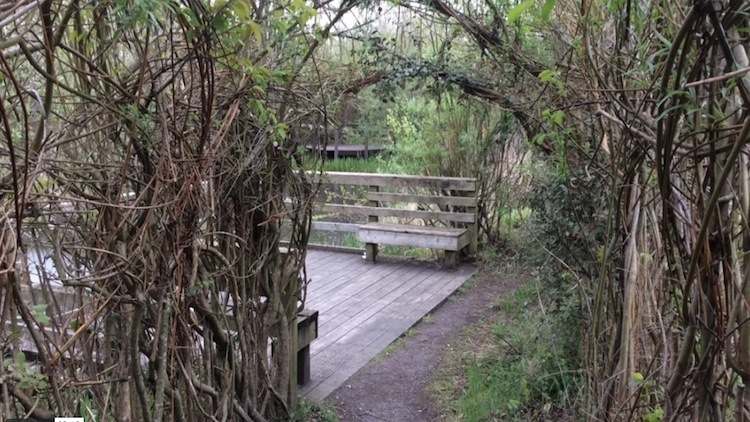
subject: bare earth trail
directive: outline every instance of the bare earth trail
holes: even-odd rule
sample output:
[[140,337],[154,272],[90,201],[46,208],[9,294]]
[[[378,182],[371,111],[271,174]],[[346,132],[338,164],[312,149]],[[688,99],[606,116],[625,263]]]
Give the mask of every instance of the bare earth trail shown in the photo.
[[421,422],[431,422],[441,419],[441,414],[430,395],[430,388],[445,348],[459,340],[464,331],[490,313],[498,311],[493,309],[499,298],[509,293],[529,279],[529,271],[511,271],[499,277],[481,267],[475,276],[476,282],[462,292],[458,292],[433,311],[430,316],[415,326],[409,336],[404,337],[401,345],[379,361],[370,362],[327,398],[327,402],[337,407],[341,422]]

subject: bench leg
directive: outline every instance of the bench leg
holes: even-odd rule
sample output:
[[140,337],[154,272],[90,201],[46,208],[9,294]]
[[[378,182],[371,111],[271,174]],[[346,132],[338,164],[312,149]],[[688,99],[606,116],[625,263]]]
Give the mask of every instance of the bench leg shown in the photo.
[[297,385],[304,385],[309,382],[311,377],[310,372],[310,346],[305,346],[297,352]]
[[458,253],[455,251],[445,250],[444,253],[444,266],[451,269],[456,267],[458,259]]
[[367,243],[366,246],[366,252],[365,256],[367,262],[375,263],[376,261],[377,256],[378,252],[378,246],[377,244]]

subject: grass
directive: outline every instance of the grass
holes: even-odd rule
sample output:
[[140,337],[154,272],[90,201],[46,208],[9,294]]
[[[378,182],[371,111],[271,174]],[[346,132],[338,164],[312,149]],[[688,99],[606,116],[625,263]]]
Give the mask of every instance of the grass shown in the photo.
[[369,173],[381,173],[382,161],[375,157],[372,157],[366,160],[354,158],[341,158],[337,160],[331,159],[327,159],[323,164],[324,171],[346,172]]
[[470,290],[473,286],[477,284],[478,280],[477,275],[473,275],[457,289],[459,294],[463,294]]
[[412,327],[405,332],[397,339],[391,343],[370,361],[369,365],[375,365],[381,362],[405,344],[407,338],[413,337],[417,334],[416,329]]
[[292,412],[286,422],[338,422],[339,418],[335,409],[333,406],[317,402],[309,402],[303,399],[298,404],[296,408]]
[[495,304],[496,314],[467,329],[462,339],[446,350],[440,367],[434,377],[432,388],[433,395],[446,414],[446,419],[456,421],[517,420],[539,420],[548,419],[542,413],[565,407],[569,399],[577,394],[580,387],[580,377],[578,372],[569,368],[562,348],[558,347],[559,336],[567,334],[564,329],[547,319],[545,311],[549,313],[549,306],[539,294],[540,281],[534,280],[516,290],[513,294]]
[[514,208],[508,211],[504,212],[500,215],[500,220],[501,226],[510,227],[519,227],[523,223],[527,221],[531,218],[532,214],[532,209],[525,207],[520,208]]
[[474,274],[459,287],[454,294],[450,295],[447,300],[451,302],[457,301],[459,297],[464,294],[477,284],[478,280],[477,276],[478,275]]

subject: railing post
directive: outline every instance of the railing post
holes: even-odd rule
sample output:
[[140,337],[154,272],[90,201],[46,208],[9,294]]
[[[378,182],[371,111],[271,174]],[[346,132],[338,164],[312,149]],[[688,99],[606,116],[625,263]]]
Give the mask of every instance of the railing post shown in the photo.
[[[298,338],[297,305],[298,299],[301,288],[301,279],[299,274],[294,274],[292,280],[276,280],[287,288],[282,293],[281,299],[283,308],[291,310],[287,316],[287,328],[289,337],[289,360],[288,389],[289,392],[288,401],[290,408],[296,407],[298,396]],[[293,259],[293,255],[296,251],[283,247],[279,249],[282,268],[285,268],[289,260]],[[284,274],[283,270],[279,273]]]
[[[367,261],[373,263],[376,261],[378,252],[378,245],[367,243],[366,246],[366,251],[365,256]],[[378,223],[378,216],[368,215],[368,223]],[[369,206],[374,207],[379,207],[379,201],[370,200],[368,203]],[[369,192],[379,192],[379,186],[373,186],[372,184],[369,188]]]
[[469,248],[469,252],[470,256],[476,256],[478,249],[478,224],[477,205],[478,197],[477,199],[476,180],[474,183],[474,190],[468,192],[468,194],[474,199],[473,206],[468,207],[468,212],[474,214],[474,222],[469,224],[467,228],[469,232],[470,239]]
[[290,345],[289,346],[289,361],[290,367],[288,383],[289,383],[289,407],[293,409],[297,407],[298,397],[299,362],[298,349],[298,324],[296,312],[295,315],[288,321]]

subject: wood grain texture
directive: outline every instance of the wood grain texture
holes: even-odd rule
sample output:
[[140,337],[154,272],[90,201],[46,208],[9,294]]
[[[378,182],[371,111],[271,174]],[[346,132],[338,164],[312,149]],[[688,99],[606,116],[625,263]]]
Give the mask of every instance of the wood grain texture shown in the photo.
[[470,243],[470,235],[466,229],[435,228],[434,227],[403,225],[368,224],[361,226],[357,234],[359,241],[369,244],[383,244],[399,246],[438,249],[449,251],[458,251]]
[[317,204],[316,210],[328,213],[334,213],[352,215],[364,215],[384,217],[391,217],[417,219],[434,220],[448,222],[473,223],[475,220],[475,214],[468,213],[430,211],[402,209],[394,208],[333,204]]
[[[333,266],[334,259],[321,252],[309,251],[307,257],[308,266],[316,268],[308,273],[313,280],[308,287],[307,307],[319,311],[318,339],[311,344],[310,380],[299,392],[309,400],[322,400],[434,308],[441,303],[473,274],[477,268],[469,265],[462,265],[451,271],[440,269],[435,263],[404,260],[383,259],[376,265],[369,264],[361,256],[356,260],[346,259],[351,255],[342,254],[341,260],[346,260],[347,266]],[[313,265],[317,258],[325,259],[328,265]]]
[[368,199],[372,201],[388,202],[393,203],[405,203],[434,204],[442,207],[451,206],[475,207],[477,203],[477,199],[473,197],[445,196],[435,195],[419,195],[398,193],[376,192],[372,192],[368,194]]
[[358,229],[358,224],[350,223],[329,222],[323,221],[311,221],[311,226],[314,230],[336,232],[343,232],[356,233]]

